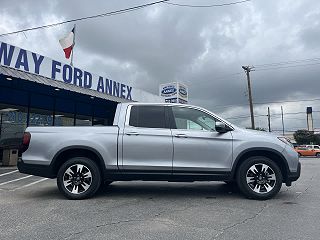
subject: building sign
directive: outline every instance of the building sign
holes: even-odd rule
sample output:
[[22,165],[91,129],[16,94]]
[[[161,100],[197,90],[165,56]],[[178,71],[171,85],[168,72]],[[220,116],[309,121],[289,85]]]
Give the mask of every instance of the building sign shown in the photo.
[[174,83],[162,84],[160,86],[159,91],[159,95],[165,99],[165,102],[176,103],[180,103],[184,104],[188,103],[188,90],[187,86],[181,83],[177,82],[172,82]]
[[[102,76],[99,76],[72,66],[43,56],[8,44],[0,41],[0,64],[6,66],[27,72],[41,75],[58,81],[62,81],[68,84],[72,84],[81,87],[98,91],[99,92],[116,97],[128,100],[139,100],[134,98],[134,89],[130,86],[107,78]],[[138,91],[137,95],[139,95]]]

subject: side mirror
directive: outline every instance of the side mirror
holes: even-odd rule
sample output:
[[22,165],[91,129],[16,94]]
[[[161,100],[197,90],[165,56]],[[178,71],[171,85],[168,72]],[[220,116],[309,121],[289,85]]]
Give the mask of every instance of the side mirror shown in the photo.
[[228,126],[221,122],[216,122],[215,127],[217,132],[221,133],[225,133],[231,130]]

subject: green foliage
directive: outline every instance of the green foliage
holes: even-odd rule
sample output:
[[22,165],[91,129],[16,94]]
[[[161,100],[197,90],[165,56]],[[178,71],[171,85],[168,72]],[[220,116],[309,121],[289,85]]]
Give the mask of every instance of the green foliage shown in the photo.
[[319,145],[320,143],[320,136],[311,131],[305,130],[297,130],[294,134],[294,139],[296,140],[297,144],[301,145],[308,144],[315,144]]

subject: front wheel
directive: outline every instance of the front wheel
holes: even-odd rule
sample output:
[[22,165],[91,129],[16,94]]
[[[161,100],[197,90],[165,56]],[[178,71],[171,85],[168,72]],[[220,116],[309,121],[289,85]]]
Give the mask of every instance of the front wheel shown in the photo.
[[320,153],[316,153],[316,157],[320,158],[318,157],[320,157]]
[[69,199],[76,199],[78,200],[88,198],[94,195],[99,188],[101,183],[101,175],[99,170],[95,162],[90,159],[83,157],[76,157],[68,160],[61,166],[58,172],[57,179],[57,184],[60,191],[63,195]]
[[279,191],[282,185],[282,176],[281,171],[277,164],[273,161],[266,157],[261,156],[257,157],[251,157],[246,160],[242,163],[238,169],[237,176],[237,183],[240,190],[246,197],[259,200],[264,200],[269,199],[276,195]]

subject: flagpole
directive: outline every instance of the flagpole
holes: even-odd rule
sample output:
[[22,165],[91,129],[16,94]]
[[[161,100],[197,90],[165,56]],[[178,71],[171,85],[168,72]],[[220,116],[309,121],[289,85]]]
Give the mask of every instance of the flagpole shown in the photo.
[[73,66],[73,57],[74,53],[75,41],[76,28],[76,24],[74,24],[74,28],[73,41],[73,45],[71,55],[71,61],[70,65]]

